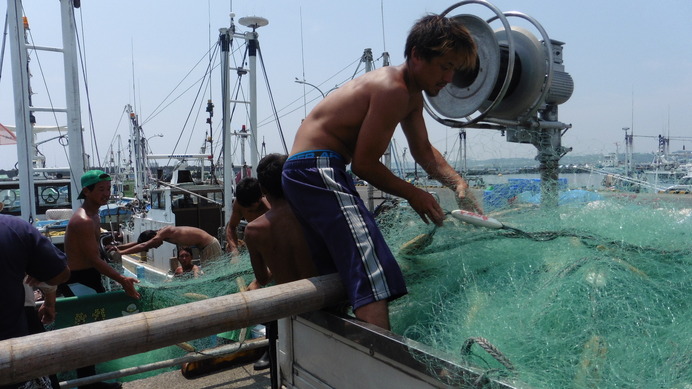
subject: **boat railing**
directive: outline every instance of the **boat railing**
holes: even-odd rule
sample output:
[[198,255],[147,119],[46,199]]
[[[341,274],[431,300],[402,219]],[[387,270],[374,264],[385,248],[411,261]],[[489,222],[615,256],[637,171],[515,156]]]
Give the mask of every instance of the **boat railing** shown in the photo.
[[145,352],[195,339],[303,313],[314,311],[337,304],[345,299],[344,290],[337,273],[246,292],[242,292],[162,309],[134,314],[123,317],[95,322],[33,335],[0,341],[0,349],[13,351],[0,353],[0,382],[7,383],[22,382],[36,377],[57,373]]
[[601,176],[607,177],[609,176],[618,181],[627,183],[637,185],[641,187],[648,188],[650,191],[657,192],[663,188],[644,180],[642,180],[624,175],[594,168],[588,167],[580,167],[578,168],[589,173],[603,175]]

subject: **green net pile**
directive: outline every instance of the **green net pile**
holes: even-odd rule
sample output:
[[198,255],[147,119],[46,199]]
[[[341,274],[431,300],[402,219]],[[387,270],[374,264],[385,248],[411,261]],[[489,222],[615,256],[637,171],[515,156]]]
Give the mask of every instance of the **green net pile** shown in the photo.
[[[138,284],[138,290],[141,295],[142,311],[150,311],[212,298],[239,292],[243,288],[250,284],[254,278],[248,255],[243,255],[240,260],[234,263],[230,259],[229,255],[224,255],[212,261],[205,262],[202,275],[196,278],[191,276],[176,277],[164,282],[153,282],[145,279]],[[224,340],[216,336],[195,339],[189,343],[198,350],[216,346]],[[239,330],[234,330],[221,335],[225,340],[238,341]],[[250,338],[251,334],[248,330],[246,338]]]
[[212,261],[205,262],[202,275],[197,278],[190,276],[176,277],[164,282],[152,282],[145,279],[138,286],[144,310],[148,311],[198,301],[208,298],[217,297],[238,292],[241,285],[246,286],[255,278],[248,258],[245,254],[239,261],[233,263],[228,255],[223,255]]
[[[232,263],[229,256],[225,255],[205,264],[203,270],[204,274],[196,278],[189,276],[178,277],[166,280],[157,280],[153,277],[141,279],[137,289],[141,296],[141,303],[139,307],[141,311],[150,311],[179,305],[221,296],[238,292],[241,286],[249,285],[254,278],[249,259],[246,254],[236,263]],[[241,330],[233,330],[219,334],[201,337],[176,345],[154,350],[144,353],[121,358],[97,365],[97,369],[99,373],[129,368],[181,357],[192,351],[203,352],[210,348],[222,345],[245,340],[254,337],[253,328]],[[128,376],[119,379],[119,381],[132,381],[156,375],[165,371],[178,370],[181,366],[172,366],[166,368]],[[61,379],[76,379],[74,372],[61,373]]]
[[508,210],[495,216],[499,221],[528,233],[473,227],[450,218],[434,233],[426,246],[397,252],[398,248],[418,235],[432,232],[409,207],[399,206],[382,213],[377,219],[403,270],[410,293],[391,305],[392,331],[456,356],[458,363],[481,369],[489,376],[520,383],[522,387],[549,388],[692,388],[692,209],[660,203],[640,205],[612,198],[585,204],[563,206],[551,211],[532,208]]

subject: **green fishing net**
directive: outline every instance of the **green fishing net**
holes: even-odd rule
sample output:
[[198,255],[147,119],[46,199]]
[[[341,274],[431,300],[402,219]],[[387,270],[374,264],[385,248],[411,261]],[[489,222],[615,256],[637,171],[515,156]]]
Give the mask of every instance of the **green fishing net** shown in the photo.
[[[393,331],[457,357],[457,363],[480,369],[488,376],[515,383],[520,387],[551,388],[692,388],[692,210],[689,204],[660,201],[638,203],[624,198],[607,198],[599,201],[566,205],[550,210],[533,207],[517,207],[489,215],[525,233],[505,229],[493,230],[470,226],[450,217],[443,226],[433,231],[407,206],[400,204],[380,213],[378,221],[404,272],[409,290],[408,295],[393,302],[390,309]],[[426,243],[410,249],[405,243],[426,233]]]
[[[137,289],[141,296],[138,307],[142,311],[150,311],[179,305],[235,293],[246,287],[254,278],[249,259],[246,254],[237,261],[231,261],[229,255],[224,255],[214,260],[205,262],[203,269],[204,274],[195,279],[192,275],[165,279],[161,277],[144,277],[137,285]],[[189,353],[205,353],[208,349],[226,344],[242,341],[264,335],[258,332],[259,327],[252,326],[251,328],[232,330],[210,336],[203,336],[171,346],[121,358],[97,365],[97,369],[99,373],[129,368],[181,357]],[[132,381],[159,374],[164,371],[180,369],[180,365],[123,377],[118,381]],[[70,379],[75,378],[74,371],[60,375],[62,379]]]
[[[138,284],[138,290],[141,295],[142,310],[149,311],[164,308],[231,294],[244,290],[255,279],[247,253],[243,252],[239,260],[231,261],[230,255],[225,254],[211,261],[205,261],[201,276],[194,278],[191,274],[172,278],[164,282],[153,282],[145,280]],[[214,336],[200,338],[189,342],[197,351],[212,347],[228,341],[241,341],[251,338],[252,334],[250,329],[233,330]]]

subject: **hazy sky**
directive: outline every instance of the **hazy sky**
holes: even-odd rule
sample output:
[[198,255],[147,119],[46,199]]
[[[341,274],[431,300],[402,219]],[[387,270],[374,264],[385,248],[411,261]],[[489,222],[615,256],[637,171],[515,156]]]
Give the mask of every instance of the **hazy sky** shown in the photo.
[[[229,25],[229,12],[235,12],[238,31],[248,31],[237,23],[239,17],[257,15],[268,19],[269,25],[259,29],[262,56],[285,138],[290,150],[295,131],[304,115],[303,86],[293,81],[298,78],[319,86],[324,92],[353,76],[364,48],[372,48],[377,67],[382,67],[381,53],[388,50],[393,66],[402,63],[404,39],[412,23],[427,12],[439,13],[455,3],[451,1],[365,0],[340,1],[298,0],[210,1],[154,0],[138,1],[84,0],[76,15],[80,41],[89,93],[82,89],[82,114],[87,152],[102,163],[110,146],[127,148],[128,126],[124,111],[125,104],[134,105],[154,153],[198,153],[208,127],[204,108],[210,95],[215,104],[214,137],[220,142],[221,107],[219,69],[212,70],[210,82],[199,87],[220,29]],[[622,127],[632,127],[637,136],[692,137],[692,104],[688,96],[692,88],[692,24],[688,23],[692,10],[691,1],[596,1],[497,0],[492,3],[503,11],[520,11],[536,19],[553,39],[565,42],[563,58],[566,71],[572,76],[576,87],[570,100],[560,106],[559,120],[573,125],[563,138],[563,146],[574,147],[573,155],[624,151]],[[40,52],[32,55],[31,70],[35,106],[64,106],[61,57],[54,53]],[[29,21],[34,45],[61,47],[58,1],[24,0],[24,9]],[[533,145],[508,143],[497,131],[468,129],[468,158],[479,159],[536,156]],[[283,151],[266,96],[265,75],[258,74],[260,137],[269,153]],[[0,82],[0,123],[13,126],[12,79],[8,42]],[[431,141],[442,151],[456,156],[457,132],[427,119]],[[38,146],[51,166],[66,166],[66,149],[55,140]],[[0,168],[12,168],[17,159],[15,146],[1,146]],[[658,144],[654,138],[636,137],[635,152],[653,152]],[[488,18],[488,10],[477,5],[458,7],[452,14],[469,13]],[[64,115],[36,114],[40,125],[64,124]],[[305,88],[308,112],[321,96],[310,86]],[[692,140],[671,140],[671,151],[692,147]],[[234,131],[248,121],[240,106],[233,122]],[[398,155],[407,147],[401,133],[397,130]],[[526,26],[520,18],[509,18],[512,25]],[[235,163],[239,162],[239,148],[234,140]],[[57,135],[42,134],[38,141]],[[8,3],[1,2],[0,9],[4,11]],[[237,41],[234,47],[245,47]]]

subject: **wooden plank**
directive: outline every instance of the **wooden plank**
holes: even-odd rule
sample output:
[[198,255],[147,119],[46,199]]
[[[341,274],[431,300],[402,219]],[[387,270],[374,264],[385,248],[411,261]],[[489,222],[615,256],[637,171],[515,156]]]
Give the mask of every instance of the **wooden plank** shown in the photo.
[[0,383],[12,383],[123,357],[226,331],[266,322],[293,315],[318,310],[345,300],[345,294],[338,275],[332,274],[251,291],[237,293],[182,305],[48,332],[40,334],[0,341]]

